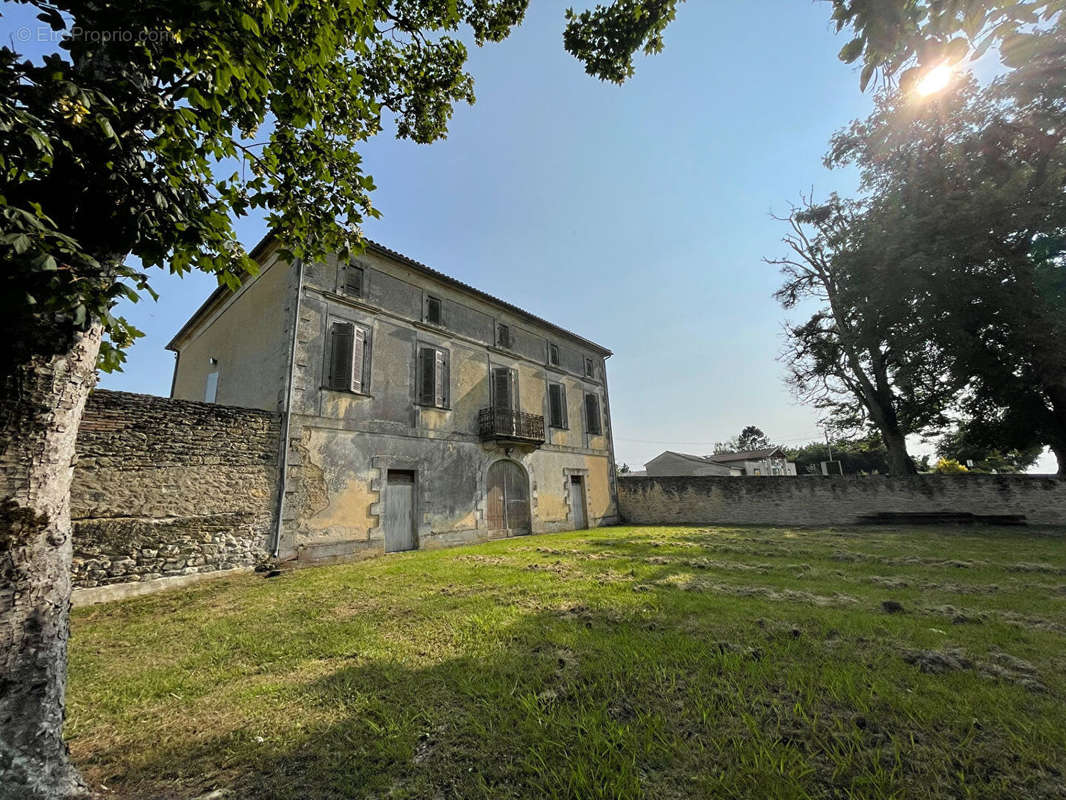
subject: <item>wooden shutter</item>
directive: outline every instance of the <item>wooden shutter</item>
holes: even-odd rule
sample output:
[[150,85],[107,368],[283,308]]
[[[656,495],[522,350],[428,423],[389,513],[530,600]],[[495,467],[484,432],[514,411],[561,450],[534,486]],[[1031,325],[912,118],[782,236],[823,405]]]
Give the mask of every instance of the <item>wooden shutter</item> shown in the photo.
[[511,346],[510,327],[501,323],[498,327],[498,346],[509,350]]
[[590,435],[602,435],[602,430],[598,400],[597,396],[593,394],[585,394],[586,427],[587,431]]
[[354,331],[355,326],[350,323],[344,323],[334,322],[331,328],[329,371],[327,382],[328,388],[336,390],[350,390],[352,382],[352,362]]
[[505,367],[498,367],[493,370],[493,406],[497,408],[513,409],[513,405],[514,397],[513,388],[512,370]]
[[354,332],[352,352],[351,375],[350,389],[355,392],[365,392],[366,377],[364,371],[366,356],[366,347],[367,341],[366,330],[356,325]]
[[435,375],[435,362],[437,350],[434,348],[424,347],[420,349],[419,370],[419,403],[426,405],[434,405],[436,384]]
[[345,283],[345,292],[350,295],[357,297],[363,297],[363,288],[364,272],[363,268],[351,265],[346,268]]
[[549,344],[549,363],[552,365],[559,366],[559,349],[557,344]]
[[561,384],[549,384],[549,408],[550,426],[558,428],[567,428],[567,414],[565,392],[565,387]]
[[438,325],[442,324],[441,302],[439,298],[433,297],[427,297],[426,318],[427,323]]
[[434,405],[444,408],[447,404],[447,397],[448,375],[446,354],[444,350],[434,350]]

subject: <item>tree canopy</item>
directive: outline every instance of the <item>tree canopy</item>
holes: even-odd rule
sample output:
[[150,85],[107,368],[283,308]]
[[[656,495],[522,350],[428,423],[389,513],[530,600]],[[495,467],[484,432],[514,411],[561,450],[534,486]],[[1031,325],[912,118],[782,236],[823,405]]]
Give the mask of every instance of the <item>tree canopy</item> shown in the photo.
[[717,443],[715,447],[715,454],[732,453],[764,449],[772,447],[772,443],[769,437],[759,428],[753,425],[748,425],[736,436],[726,442]]

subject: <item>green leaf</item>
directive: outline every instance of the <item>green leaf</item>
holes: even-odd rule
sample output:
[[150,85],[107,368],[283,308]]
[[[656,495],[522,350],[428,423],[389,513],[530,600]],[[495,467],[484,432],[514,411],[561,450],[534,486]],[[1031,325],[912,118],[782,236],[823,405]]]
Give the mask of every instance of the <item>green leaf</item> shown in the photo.
[[838,58],[845,63],[852,63],[858,59],[862,54],[865,44],[865,40],[861,37],[856,37],[847,43],[839,52]]
[[261,35],[260,27],[256,21],[247,13],[242,13],[240,19],[241,26],[244,30],[252,32],[257,36]]

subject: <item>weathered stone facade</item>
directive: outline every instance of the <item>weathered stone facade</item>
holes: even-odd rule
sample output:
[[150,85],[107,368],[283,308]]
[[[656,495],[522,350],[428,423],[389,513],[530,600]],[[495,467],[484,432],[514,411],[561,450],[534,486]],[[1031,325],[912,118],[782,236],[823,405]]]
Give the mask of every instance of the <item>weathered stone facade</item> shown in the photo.
[[77,438],[77,459],[71,495],[74,532],[73,577],[78,589],[251,566],[264,557],[275,517],[277,460],[280,433],[278,416],[267,412],[112,391],[95,391],[89,399]]
[[903,478],[875,477],[838,478],[812,477],[764,477],[756,478],[619,476],[619,511],[626,522],[645,524],[739,524],[815,526],[859,523],[863,516],[882,513],[966,513],[978,515],[1024,515],[1027,524],[1066,526],[1066,480],[1049,476],[1005,475],[921,475]]
[[[286,474],[279,557],[315,561],[373,555],[400,549],[441,547],[513,535],[609,525],[617,521],[606,361],[611,352],[601,346],[373,243],[353,262],[332,258],[296,265],[283,261],[276,242],[267,240],[254,250],[261,273],[236,292],[218,291],[168,345],[178,354],[173,396],[194,400],[210,395],[222,403],[287,411]],[[535,420],[533,436],[482,430],[482,414],[503,408],[516,419]],[[498,512],[504,505],[523,520],[514,526]],[[501,501],[503,472],[516,475]],[[404,487],[390,490],[393,478]],[[404,506],[389,505],[403,496]]]

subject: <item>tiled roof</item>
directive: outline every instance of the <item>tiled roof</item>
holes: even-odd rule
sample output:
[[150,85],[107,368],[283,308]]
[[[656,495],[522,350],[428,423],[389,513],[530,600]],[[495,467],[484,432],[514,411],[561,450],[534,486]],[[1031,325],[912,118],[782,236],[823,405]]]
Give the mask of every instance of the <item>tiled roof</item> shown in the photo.
[[780,452],[780,448],[776,447],[771,447],[755,450],[743,451],[732,453],[724,453],[708,456],[707,459],[716,463],[753,460],[754,461],[769,458]]
[[[368,251],[387,256],[405,265],[459,289],[576,340],[607,357],[613,354],[610,350],[575,333],[519,307],[430,267],[386,246],[369,239],[364,239]],[[220,286],[208,298],[178,332],[167,346],[167,349],[176,350],[176,343],[186,332],[192,328],[202,315],[218,301],[228,294],[230,290]],[[257,258],[274,239],[273,233],[267,233],[255,246],[250,253],[252,258]]]

